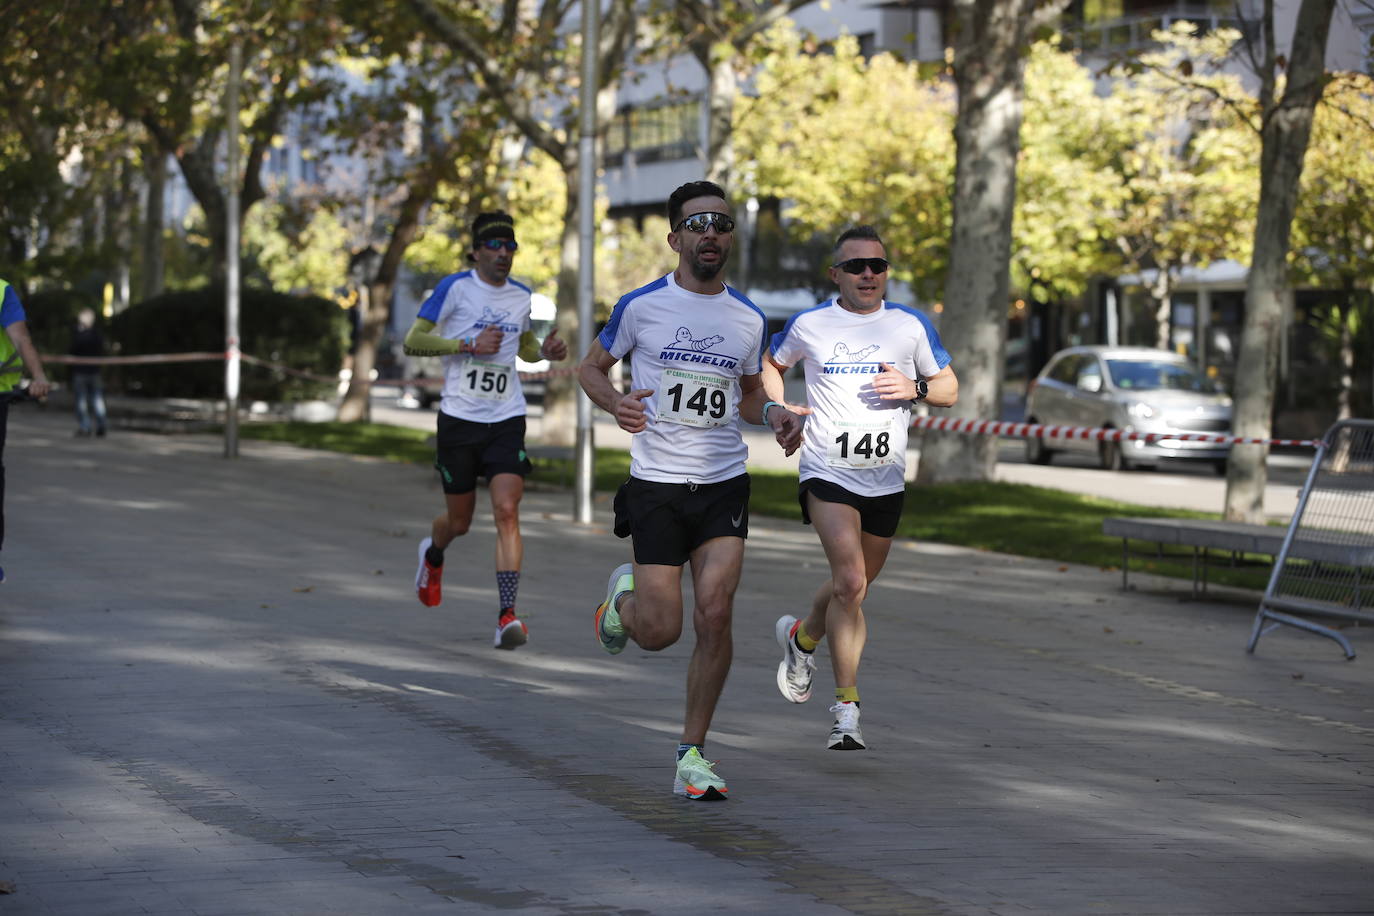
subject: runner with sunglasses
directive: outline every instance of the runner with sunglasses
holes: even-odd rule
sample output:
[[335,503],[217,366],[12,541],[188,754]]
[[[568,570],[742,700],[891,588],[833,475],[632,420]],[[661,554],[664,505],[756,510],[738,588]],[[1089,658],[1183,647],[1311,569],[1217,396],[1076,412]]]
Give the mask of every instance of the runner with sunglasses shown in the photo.
[[[723,800],[729,795],[725,781],[703,755],[704,741],[732,660],[731,617],[748,529],[749,478],[745,471],[747,452],[736,418],[757,423],[765,399],[759,374],[768,331],[764,315],[743,295],[722,282],[721,275],[731,250],[734,226],[723,188],[700,180],[678,187],[669,198],[667,243],[679,255],[676,270],[622,297],[580,366],[579,379],[588,396],[632,435],[630,477],[614,499],[615,534],[632,539],[634,561],[615,568],[594,618],[596,637],[606,653],[619,654],[631,639],[643,650],[658,651],[675,644],[683,630],[682,566],[690,561],[695,605],[691,612],[696,639],[687,675],[686,717],[677,753],[674,793],[698,800]],[[790,454],[799,445],[801,417],[775,411],[775,436]],[[607,377],[612,365],[633,353],[630,392],[622,394]]]
[[470,529],[475,510],[477,477],[486,478],[497,532],[495,572],[499,602],[494,647],[513,650],[528,640],[528,626],[516,616],[516,601],[523,556],[518,510],[530,464],[525,451],[526,403],[515,364],[517,356],[528,362],[565,359],[569,348],[553,329],[541,344],[530,328],[531,289],[509,278],[517,245],[512,217],[502,211],[480,213],[472,224],[473,241],[469,257],[475,267],[444,278],[424,302],[403,343],[406,355],[443,357],[445,378],[437,421],[436,465],[445,497],[445,511],[432,520],[430,535],[419,542],[415,586],[420,603],[430,607],[440,604],[445,548]]
[[[855,226],[839,235],[829,276],[839,289],[838,295],[792,317],[774,337],[761,375],[771,400],[765,407],[770,419],[795,410],[808,414],[800,456],[799,496],[804,522],[814,526],[829,562],[831,577],[819,587],[804,621],[785,614],[775,624],[775,637],[784,655],[777,669],[777,686],[788,701],[803,704],[811,695],[816,646],[828,633],[835,686],[834,722],[826,745],[833,750],[863,750],[866,746],[859,725],[858,669],[867,634],[862,606],[868,587],[884,566],[902,513],[905,490],[905,462],[911,406],[918,400],[946,408],[957,400],[958,383],[935,329],[921,312],[884,300],[888,268],[883,242],[871,226]],[[804,365],[808,409],[783,406],[783,371],[799,362]]]

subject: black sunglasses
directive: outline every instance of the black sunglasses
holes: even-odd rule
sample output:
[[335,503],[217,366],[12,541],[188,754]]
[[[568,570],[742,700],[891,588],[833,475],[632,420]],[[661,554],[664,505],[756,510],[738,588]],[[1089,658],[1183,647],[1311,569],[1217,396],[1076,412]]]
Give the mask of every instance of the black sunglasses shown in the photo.
[[888,270],[889,262],[883,258],[852,258],[833,265],[836,268],[853,275],[861,275],[866,268],[875,274],[882,274]]
[[485,240],[479,243],[480,246],[489,250],[495,251],[503,248],[509,252],[515,252],[518,248],[518,243],[513,239],[506,239],[495,238]]
[[673,231],[677,231],[684,228],[694,233],[703,233],[712,226],[721,234],[734,232],[735,220],[728,215],[717,212],[704,212],[691,215],[682,219]]

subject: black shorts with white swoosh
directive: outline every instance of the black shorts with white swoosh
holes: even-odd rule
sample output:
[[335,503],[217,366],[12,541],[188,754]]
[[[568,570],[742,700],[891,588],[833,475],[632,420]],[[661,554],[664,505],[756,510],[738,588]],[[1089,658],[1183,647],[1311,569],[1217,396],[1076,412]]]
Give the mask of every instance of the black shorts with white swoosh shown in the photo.
[[747,473],[724,481],[708,484],[679,484],[650,482],[631,477],[618,489],[614,502],[616,536],[633,538],[635,563],[680,566],[686,563],[692,551],[707,541],[719,537],[748,537],[750,479]]

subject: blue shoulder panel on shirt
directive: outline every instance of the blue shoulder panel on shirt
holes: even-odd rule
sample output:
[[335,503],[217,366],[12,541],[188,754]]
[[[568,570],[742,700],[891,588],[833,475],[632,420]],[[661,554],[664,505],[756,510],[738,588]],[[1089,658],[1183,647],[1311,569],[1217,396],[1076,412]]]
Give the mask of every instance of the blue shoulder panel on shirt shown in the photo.
[[662,288],[668,284],[665,276],[622,296],[615,306],[607,323],[597,338],[603,347],[609,352],[614,342],[620,321],[625,309],[632,300],[638,297]]
[[532,294],[532,289],[520,282],[508,277],[508,282],[527,293]]
[[451,286],[457,281],[471,275],[472,270],[467,270],[447,276],[441,280],[430,295],[421,305],[417,317],[433,322],[437,322],[441,308]]
[[758,374],[761,370],[762,356],[767,352],[769,344],[768,325],[768,319],[759,307],[740,291],[726,285],[726,289],[729,294],[754,311],[760,318],[762,326],[759,364],[754,367],[755,371],[748,374]]
[[775,353],[781,348],[797,319],[803,315],[828,307],[832,304],[833,299],[827,299],[809,308],[799,311],[788,318],[781,331],[774,335],[771,342],[771,350]]
[[922,311],[897,303],[887,302],[884,307],[894,309],[916,316],[923,325],[930,343],[933,355],[936,360],[938,366],[942,369],[948,366],[952,358],[942,345],[938,332],[928,317]]
[[3,302],[0,306],[0,326],[7,327],[18,321],[26,320],[26,314],[13,285],[6,284],[3,295]]

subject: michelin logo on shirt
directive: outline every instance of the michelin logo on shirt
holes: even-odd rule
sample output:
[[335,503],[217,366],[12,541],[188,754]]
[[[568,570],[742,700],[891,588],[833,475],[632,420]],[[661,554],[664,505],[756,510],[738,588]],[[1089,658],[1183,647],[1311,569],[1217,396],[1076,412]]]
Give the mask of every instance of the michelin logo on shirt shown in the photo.
[[679,327],[673,342],[666,345],[660,353],[660,359],[666,362],[684,362],[716,366],[733,369],[739,364],[737,358],[723,354],[712,352],[712,348],[724,342],[724,337],[718,334],[696,339],[688,327]]
[[488,307],[484,307],[482,315],[474,323],[474,328],[481,329],[489,327],[494,327],[506,334],[515,334],[520,332],[520,327],[512,323],[503,323],[505,318],[509,315],[509,310],[497,312]]
[[851,350],[847,344],[841,341],[836,343],[831,359],[826,361],[822,368],[822,374],[879,374],[881,370],[880,362],[865,362],[864,358],[872,354],[879,349],[879,345],[870,345],[859,350]]

